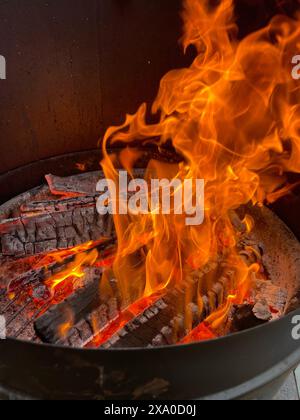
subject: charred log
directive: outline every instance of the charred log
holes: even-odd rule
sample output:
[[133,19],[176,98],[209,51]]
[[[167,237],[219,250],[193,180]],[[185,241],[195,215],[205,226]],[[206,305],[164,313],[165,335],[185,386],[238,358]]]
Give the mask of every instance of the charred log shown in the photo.
[[100,272],[93,280],[92,282],[84,287],[77,290],[70,296],[60,304],[52,306],[47,312],[36,320],[34,324],[35,331],[41,340],[46,343],[56,344],[65,339],[70,333],[72,327],[80,322],[98,307],[100,306],[101,300],[99,292],[100,288]]

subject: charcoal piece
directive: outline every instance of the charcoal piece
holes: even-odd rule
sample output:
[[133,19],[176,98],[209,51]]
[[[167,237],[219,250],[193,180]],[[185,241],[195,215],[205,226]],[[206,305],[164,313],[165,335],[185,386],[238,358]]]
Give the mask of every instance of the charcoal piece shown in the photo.
[[[177,313],[176,297],[178,300],[179,294],[177,291],[172,291],[167,293],[165,297],[157,301],[140,315],[135,318],[131,321],[127,323],[124,329],[127,333],[123,336],[118,335],[118,340],[115,342],[111,342],[111,340],[102,347],[107,348],[124,348],[145,347],[151,343],[159,335],[161,330],[170,323]],[[172,302],[172,305],[165,302]],[[163,331],[167,334],[167,329]]]
[[[30,284],[37,287],[41,286],[45,280],[58,273],[64,270],[69,264],[73,262],[78,255],[90,252],[94,249],[96,249],[101,253],[102,251],[113,252],[113,245],[115,241],[113,239],[97,243],[96,243],[87,250],[83,250],[73,255],[66,254],[66,256],[61,255],[59,262],[52,262],[45,265],[42,264],[43,256],[38,257],[37,266],[36,268],[25,271],[21,274],[17,272],[15,276],[14,267],[16,270],[18,263],[17,259],[12,265],[8,265],[10,272],[10,281],[4,282],[3,275],[0,276],[0,280],[4,287],[6,287],[9,292],[13,292],[15,293],[20,291]],[[31,265],[31,261],[30,257],[27,257],[21,261],[25,268],[26,267]],[[95,275],[101,276],[102,269],[94,270]],[[115,302],[111,302],[111,311],[115,312]],[[41,289],[36,291],[38,297],[40,295]]]

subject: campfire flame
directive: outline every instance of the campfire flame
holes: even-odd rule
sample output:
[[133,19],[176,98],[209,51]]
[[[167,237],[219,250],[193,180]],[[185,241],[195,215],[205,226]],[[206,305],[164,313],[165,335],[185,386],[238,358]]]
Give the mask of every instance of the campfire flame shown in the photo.
[[[163,77],[158,95],[152,107],[152,113],[159,116],[159,122],[152,124],[147,124],[147,107],[144,103],[134,115],[127,115],[124,125],[109,128],[103,140],[103,158],[102,165],[106,177],[118,183],[120,163],[131,174],[140,155],[133,147],[133,142],[152,143],[162,149],[171,143],[176,152],[183,157],[183,164],[167,164],[155,161],[150,162],[144,179],[205,179],[205,223],[199,226],[186,226],[184,216],[175,214],[115,215],[114,220],[118,238],[118,251],[113,267],[124,302],[131,303],[173,287],[185,287],[188,294],[186,279],[197,270],[222,256],[235,273],[234,280],[223,307],[217,309],[206,321],[212,330],[216,329],[227,315],[233,303],[242,303],[249,290],[252,273],[260,269],[257,265],[248,266],[237,252],[238,236],[230,217],[230,212],[250,203],[254,206],[273,201],[290,190],[292,186],[287,186],[287,172],[300,172],[300,96],[299,85],[291,76],[291,60],[300,44],[300,15],[293,19],[283,16],[275,16],[267,27],[240,40],[235,20],[233,0],[222,0],[213,6],[207,0],[184,0],[184,32],[182,43],[185,51],[192,46],[196,51],[197,55],[190,67],[172,71]],[[108,155],[108,147],[120,142],[131,148],[120,155]],[[204,286],[200,280],[198,302],[199,308],[203,308],[202,295]],[[253,222],[247,215],[244,224],[249,232],[253,227]]]

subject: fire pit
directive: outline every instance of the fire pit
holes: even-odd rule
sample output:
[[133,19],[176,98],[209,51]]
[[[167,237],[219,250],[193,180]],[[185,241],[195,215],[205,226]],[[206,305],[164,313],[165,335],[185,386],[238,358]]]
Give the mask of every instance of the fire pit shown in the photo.
[[40,160],[0,175],[0,186],[3,196],[0,212],[0,331],[0,389],[7,398],[85,399],[239,399],[272,398],[284,380],[300,361],[297,321],[300,310],[300,244],[291,231],[268,206],[291,193],[298,185],[294,178],[299,172],[299,89],[284,58],[292,56],[299,40],[299,17],[277,16],[260,30],[249,35],[238,31],[234,13],[239,10],[232,0],[210,1],[184,0],[182,16],[184,23],[183,47],[192,52],[192,64],[187,68],[171,71],[163,79],[149,119],[146,103],[135,114],[127,116],[123,124],[107,130],[101,141],[102,152],[93,151]]
[[[264,207],[249,210],[255,221],[255,229],[250,235],[260,253],[263,266],[273,286],[267,296],[275,304],[282,305],[281,319],[271,323],[269,317],[260,321],[251,311],[242,319],[246,322],[245,326],[238,324],[240,329],[250,328],[243,332],[235,333],[216,339],[209,330],[201,329],[193,339],[209,340],[196,344],[174,346],[168,333],[179,308],[172,303],[179,292],[168,291],[154,301],[144,301],[129,311],[125,310],[121,318],[116,300],[107,300],[101,308],[99,294],[99,279],[104,266],[111,264],[115,249],[115,239],[111,225],[107,219],[104,242],[93,242],[88,246],[77,245],[85,256],[97,250],[99,256],[95,267],[85,267],[86,275],[78,284],[78,290],[66,287],[60,291],[57,303],[49,290],[47,279],[59,278],[74,261],[72,249],[59,261],[48,261],[35,271],[25,270],[20,261],[32,260],[32,256],[19,256],[16,260],[18,266],[5,277],[2,264],[1,281],[7,281],[14,295],[9,296],[6,288],[1,291],[1,309],[7,319],[8,340],[0,341],[2,365],[0,382],[5,388],[5,394],[15,398],[144,398],[246,398],[268,398],[275,394],[290,371],[299,362],[299,345],[292,337],[292,319],[299,311],[293,312],[299,304],[295,299],[299,290],[299,242],[274,213]],[[2,217],[30,202],[33,196],[50,188],[45,185],[12,200],[2,207]],[[83,302],[83,312],[77,311],[80,320],[68,318],[70,312],[63,307],[76,308],[76,302]],[[238,367],[228,375],[222,362],[225,358]],[[67,158],[63,157],[53,161],[53,170]],[[207,359],[218,368],[210,370],[207,365]],[[101,319],[108,323],[108,329],[103,325],[99,334]],[[86,296],[90,296],[91,291],[96,300],[85,301]],[[273,306],[272,317],[278,317],[279,313]],[[275,303],[272,293],[280,291]],[[184,365],[180,362],[188,353],[188,359]],[[64,331],[60,328],[70,321],[70,330],[66,324]],[[52,250],[45,255],[55,255],[56,251]],[[35,331],[40,319],[40,332]],[[74,161],[79,162],[82,156],[78,155]],[[229,330],[223,330],[221,334],[229,334]],[[6,260],[16,259],[7,255]],[[247,258],[255,258],[251,252]],[[278,342],[279,335],[284,345]],[[49,325],[48,318],[54,316]],[[22,360],[26,354],[26,365]],[[48,347],[47,342],[56,344]]]

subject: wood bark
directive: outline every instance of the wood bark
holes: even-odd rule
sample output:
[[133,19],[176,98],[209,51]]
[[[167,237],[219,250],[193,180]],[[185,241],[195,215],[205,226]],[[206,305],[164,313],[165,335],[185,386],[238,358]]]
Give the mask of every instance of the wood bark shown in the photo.
[[30,214],[14,219],[7,220],[0,223],[0,252],[1,256],[22,257],[71,248],[91,241],[95,241],[99,240],[103,237],[109,237],[113,236],[113,221],[112,216],[108,215],[102,216],[97,213],[95,199],[85,198],[83,200],[69,203],[65,200],[61,203],[51,204],[52,207],[45,208],[42,212]]

